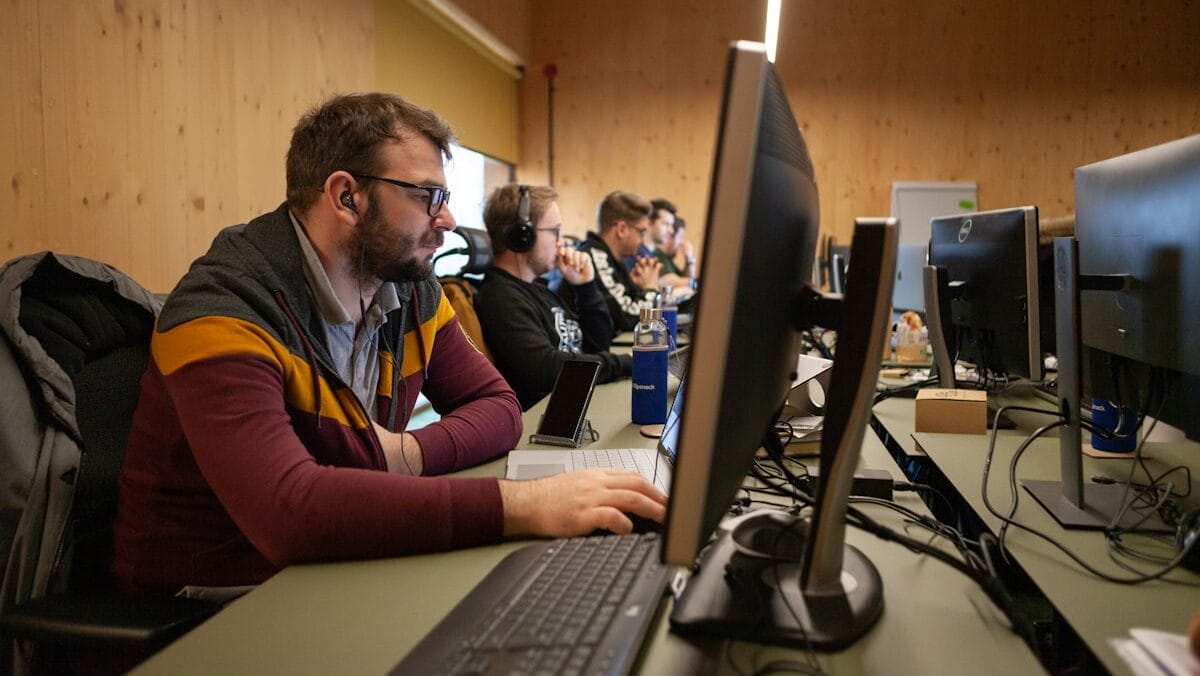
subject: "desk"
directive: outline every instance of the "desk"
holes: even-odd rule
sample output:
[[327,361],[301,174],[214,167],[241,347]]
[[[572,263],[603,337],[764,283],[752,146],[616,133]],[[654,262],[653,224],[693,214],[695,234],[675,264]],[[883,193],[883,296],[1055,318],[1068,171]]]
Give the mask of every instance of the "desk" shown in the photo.
[[[1010,527],[1006,540],[1009,553],[1106,670],[1116,674],[1132,673],[1107,643],[1108,638],[1127,636],[1130,627],[1151,627],[1182,634],[1190,618],[1200,605],[1200,590],[1157,581],[1132,586],[1108,583],[1083,571],[1052,545],[1028,533]],[[913,400],[889,400],[876,405],[877,416],[897,440],[907,431],[911,443],[938,468],[988,530],[996,534],[1002,522],[986,510],[981,495],[983,468],[987,447],[987,436],[912,433],[912,418],[903,416],[903,409],[914,410]],[[1061,541],[1093,566],[1109,574],[1125,577],[1130,574],[1112,563],[1106,552],[1104,537],[1096,531],[1063,530],[1022,487],[1015,519]],[[1000,430],[989,477],[989,496],[993,506],[1005,512],[1009,506],[1008,463],[1032,426],[1047,419],[1017,414],[1012,416],[1021,430]],[[1192,443],[1152,445],[1155,457],[1146,461],[1152,472],[1160,472],[1170,466],[1185,464],[1192,468],[1192,501],[1200,491],[1200,446]],[[1036,441],[1020,459],[1017,474],[1019,478],[1057,479],[1059,475],[1058,439],[1051,438]],[[1084,479],[1098,473],[1122,480],[1127,474],[1131,460],[1100,460],[1084,457]],[[1006,397],[1003,403],[1022,403],[1048,409],[1043,400],[1018,395]],[[1200,575],[1179,570],[1171,578],[1200,583]]]
[[[518,541],[447,553],[379,560],[290,566],[142,665],[135,674],[386,674],[504,555],[527,543]],[[1041,671],[1034,655],[1006,628],[975,584],[942,564],[850,528],[847,537],[876,563],[883,577],[886,603],[882,619],[864,638],[847,650],[818,658],[827,671],[840,674],[927,673],[978,673],[1029,674]],[[651,632],[641,671],[646,674],[693,674],[708,671],[731,672],[721,642],[692,642],[669,632],[669,599]],[[596,446],[652,446],[628,421],[630,387],[627,381],[597,387],[588,416],[601,435]],[[863,465],[886,468],[899,478],[900,473],[874,435],[867,434]],[[734,646],[733,655],[744,669],[757,652],[761,658],[795,656],[796,652],[741,643]],[[503,475],[503,459],[463,472],[467,475]],[[882,508],[863,506],[876,518],[898,529],[900,518]],[[526,431],[533,430],[544,402],[524,414]],[[912,508],[925,509],[912,493],[897,498]]]

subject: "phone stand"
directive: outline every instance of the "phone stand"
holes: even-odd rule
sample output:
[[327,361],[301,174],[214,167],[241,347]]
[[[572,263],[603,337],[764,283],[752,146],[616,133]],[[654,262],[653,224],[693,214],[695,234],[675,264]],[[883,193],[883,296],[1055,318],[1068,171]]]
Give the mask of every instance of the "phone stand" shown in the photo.
[[530,443],[561,446],[577,448],[586,443],[591,443],[597,441],[599,437],[598,433],[592,426],[589,420],[584,419],[578,431],[577,435],[573,438],[559,436],[539,434],[535,433],[530,435],[529,439]]

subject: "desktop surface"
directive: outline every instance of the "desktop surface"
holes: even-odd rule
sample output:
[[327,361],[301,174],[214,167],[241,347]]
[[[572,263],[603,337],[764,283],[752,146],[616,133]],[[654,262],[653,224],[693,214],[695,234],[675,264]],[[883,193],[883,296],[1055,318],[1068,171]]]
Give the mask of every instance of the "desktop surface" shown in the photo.
[[[1106,582],[1080,569],[1052,545],[1028,533],[1010,527],[1006,540],[1007,550],[1110,673],[1129,673],[1129,668],[1110,646],[1107,639],[1128,637],[1129,628],[1146,627],[1183,634],[1200,602],[1200,594],[1195,588],[1159,581],[1127,585]],[[917,433],[913,438],[995,534],[1002,523],[988,512],[982,502],[981,492],[986,436]],[[1102,531],[1062,529],[1026,490],[1019,488],[1019,501],[1015,519],[1059,540],[1093,566],[1110,575],[1127,577],[1131,574],[1111,561]],[[1025,431],[1001,431],[989,476],[989,496],[992,504],[1005,511],[1009,506],[1008,465],[1018,444],[1027,436]],[[1059,470],[1058,439],[1039,439],[1025,452],[1018,465],[1017,478],[1054,478]],[[1153,473],[1181,464],[1199,467],[1196,444],[1152,444],[1154,457],[1145,461]],[[1100,473],[1121,480],[1128,474],[1130,460],[1097,460],[1084,457],[1084,477]],[[1180,568],[1169,577],[1200,585],[1200,576]],[[1192,473],[1191,496],[1200,495],[1200,474]]]
[[[445,553],[376,560],[290,566],[139,667],[134,674],[383,674],[388,672],[505,556],[531,541],[519,540]],[[907,673],[1038,673],[1042,667],[973,583],[943,564],[850,528],[847,540],[875,561],[884,579],[885,607],[881,621],[859,641],[841,652],[817,655],[824,670],[838,674]],[[742,642],[693,641],[669,632],[669,597],[650,631],[638,671],[647,674],[733,673],[730,658],[744,671],[752,671],[751,660],[803,659],[803,652]],[[625,381],[598,386],[588,415],[601,438],[585,447],[653,446],[654,441],[641,436],[629,420],[629,382]],[[862,466],[886,469],[898,478],[902,476],[875,435],[868,435],[863,447]],[[503,476],[504,457],[460,473],[467,476]],[[904,528],[899,515],[878,507],[863,506],[871,515],[894,528]],[[900,494],[896,501],[925,513],[924,505],[913,493]],[[525,429],[534,429],[544,401],[524,414]]]
[[[1127,637],[1130,627],[1150,627],[1181,634],[1200,601],[1194,587],[1158,582],[1127,586],[1104,581],[1081,570],[1056,548],[1035,536],[1010,528],[1006,541],[1013,558],[1108,672],[1130,673],[1128,668],[1107,642],[1109,638]],[[887,399],[875,405],[874,412],[883,436],[910,460],[931,465],[957,490],[969,510],[980,517],[990,532],[997,533],[1001,522],[987,511],[980,494],[987,443],[987,436],[914,433],[914,401],[905,399]],[[1111,575],[1124,576],[1130,574],[1110,561],[1103,536],[1098,531],[1064,530],[1020,487],[1017,519],[1061,540],[1090,563]],[[1029,431],[1046,422],[1047,417],[1018,411],[1010,414],[1020,429],[1000,432],[989,476],[989,498],[994,506],[1004,511],[1009,507],[1008,464],[1016,448]],[[1190,442],[1148,445],[1154,456],[1145,462],[1153,473],[1179,464],[1193,468],[1190,499],[1194,504],[1200,488],[1200,446]],[[1018,478],[1057,478],[1059,470],[1058,440],[1049,435],[1035,442],[1018,463]],[[1127,476],[1130,461],[1084,458],[1084,477],[1101,474],[1120,480]],[[1025,387],[997,395],[999,402],[1049,409],[1053,406]],[[1180,570],[1171,576],[1200,584],[1200,576]]]

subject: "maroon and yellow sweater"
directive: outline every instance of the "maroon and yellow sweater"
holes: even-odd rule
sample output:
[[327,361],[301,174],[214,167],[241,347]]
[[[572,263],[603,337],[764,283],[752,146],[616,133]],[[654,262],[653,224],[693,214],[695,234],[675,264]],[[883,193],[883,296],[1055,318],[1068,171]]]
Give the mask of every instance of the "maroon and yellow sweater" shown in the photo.
[[396,285],[402,305],[388,316],[376,402],[379,422],[390,429],[402,430],[421,391],[443,417],[439,422],[412,432],[422,445],[425,477],[387,473],[383,453],[364,407],[331,367],[322,329],[305,285],[300,247],[284,206],[247,224],[225,229],[174,290],[160,315],[120,477],[118,516],[114,528],[113,573],[126,588],[176,589],[185,585],[226,586],[259,583],[286,565],[299,562],[389,556],[450,549],[494,541],[502,535],[503,515],[497,479],[434,477],[491,459],[511,448],[521,435],[520,409],[515,395],[495,369],[468,343],[435,279]]

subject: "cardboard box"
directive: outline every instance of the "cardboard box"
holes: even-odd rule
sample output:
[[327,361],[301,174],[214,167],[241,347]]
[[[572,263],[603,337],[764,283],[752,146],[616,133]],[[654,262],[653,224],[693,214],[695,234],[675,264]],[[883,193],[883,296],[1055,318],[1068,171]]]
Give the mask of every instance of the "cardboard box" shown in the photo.
[[987,392],[979,390],[955,389],[923,389],[918,391],[916,399],[915,432],[971,434],[987,434]]

